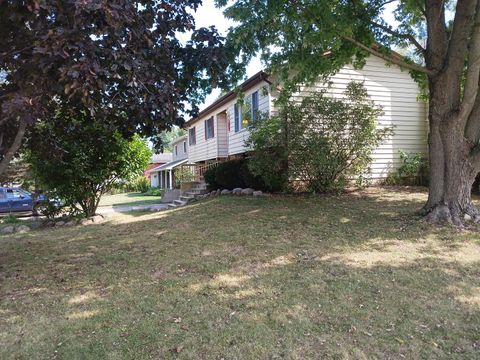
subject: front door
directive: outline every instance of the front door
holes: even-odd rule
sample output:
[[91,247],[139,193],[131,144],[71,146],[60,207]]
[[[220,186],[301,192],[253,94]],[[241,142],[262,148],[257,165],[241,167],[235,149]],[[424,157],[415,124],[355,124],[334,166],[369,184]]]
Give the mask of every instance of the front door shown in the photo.
[[25,193],[24,193],[17,189],[6,189],[7,198],[8,202],[9,200],[10,206],[10,212],[16,212],[33,211],[33,202],[32,197]]

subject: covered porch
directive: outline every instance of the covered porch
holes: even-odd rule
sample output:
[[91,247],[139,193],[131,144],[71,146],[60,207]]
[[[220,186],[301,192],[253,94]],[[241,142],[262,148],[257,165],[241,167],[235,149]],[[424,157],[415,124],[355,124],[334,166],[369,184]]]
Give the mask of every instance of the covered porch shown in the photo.
[[162,189],[174,189],[176,182],[175,170],[179,167],[187,163],[189,159],[183,159],[179,160],[173,161],[155,168],[150,171],[152,175],[152,179],[155,179],[155,182],[152,181],[152,187],[158,187]]

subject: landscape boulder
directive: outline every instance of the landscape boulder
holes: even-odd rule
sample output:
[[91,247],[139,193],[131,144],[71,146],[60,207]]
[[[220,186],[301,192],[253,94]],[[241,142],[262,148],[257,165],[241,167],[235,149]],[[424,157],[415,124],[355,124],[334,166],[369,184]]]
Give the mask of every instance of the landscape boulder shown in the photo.
[[26,233],[30,231],[32,229],[29,226],[25,225],[21,225],[17,227],[16,227],[15,231],[18,233]]
[[261,191],[254,191],[253,194],[254,197],[259,197],[263,196],[263,192]]
[[15,230],[14,226],[7,226],[1,229],[1,234],[12,234]]
[[246,188],[242,190],[241,189],[241,194],[244,195],[253,195],[254,191],[254,190],[250,188]]
[[225,189],[221,191],[221,195],[227,195],[231,194],[231,191],[226,189]]
[[242,191],[242,189],[240,188],[236,188],[232,190],[232,193],[235,195],[241,195]]
[[90,218],[83,218],[85,219],[81,219],[79,222],[80,225],[88,225],[93,224],[93,220]]
[[65,221],[57,221],[55,224],[56,227],[59,227],[65,225]]
[[95,223],[100,223],[104,221],[104,216],[98,214],[96,215],[92,217],[91,216],[91,221],[93,221]]

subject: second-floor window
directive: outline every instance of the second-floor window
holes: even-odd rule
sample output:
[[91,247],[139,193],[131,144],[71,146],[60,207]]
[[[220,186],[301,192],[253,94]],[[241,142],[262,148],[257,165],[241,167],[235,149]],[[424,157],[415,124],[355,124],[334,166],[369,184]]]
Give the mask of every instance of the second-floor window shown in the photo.
[[196,143],[196,134],[195,127],[193,127],[189,129],[189,145],[195,145]]
[[204,121],[205,129],[205,138],[206,140],[210,139],[214,137],[214,118],[212,117]]
[[183,153],[186,154],[187,152],[187,148],[186,141],[184,141],[183,144]]
[[175,156],[179,155],[178,154],[178,145],[175,145],[174,150]]
[[240,103],[236,103],[234,106],[234,114],[235,128],[235,132],[237,132],[248,127],[251,123],[257,119],[258,115],[259,100],[258,91],[257,91],[244,98],[243,102],[240,106]]

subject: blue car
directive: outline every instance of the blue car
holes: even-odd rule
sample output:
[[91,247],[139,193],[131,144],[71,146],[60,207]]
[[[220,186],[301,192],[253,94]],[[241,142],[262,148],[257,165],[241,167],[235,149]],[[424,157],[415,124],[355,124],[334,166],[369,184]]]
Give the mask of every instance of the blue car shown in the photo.
[[45,196],[41,195],[35,196],[27,191],[17,187],[0,187],[0,214],[11,213],[36,213],[35,209],[37,204],[46,200]]

